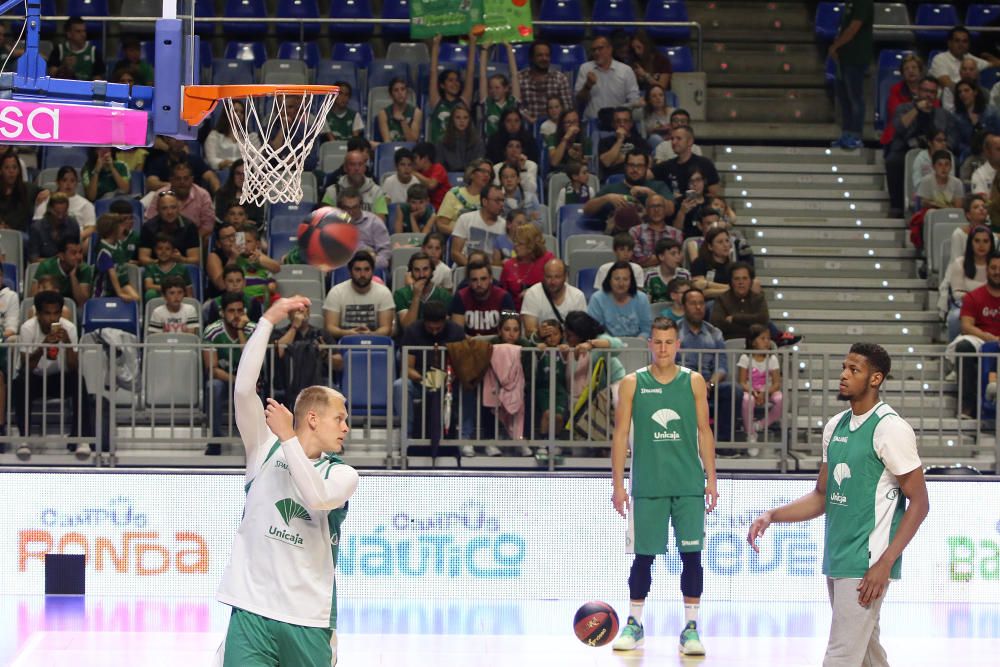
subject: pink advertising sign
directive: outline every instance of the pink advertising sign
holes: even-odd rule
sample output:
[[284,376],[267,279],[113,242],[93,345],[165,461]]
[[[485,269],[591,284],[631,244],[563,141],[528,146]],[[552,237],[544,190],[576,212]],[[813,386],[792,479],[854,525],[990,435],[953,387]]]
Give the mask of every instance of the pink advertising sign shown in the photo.
[[147,145],[148,116],[147,112],[115,107],[106,107],[9,100],[0,100],[0,143],[119,146],[124,147]]

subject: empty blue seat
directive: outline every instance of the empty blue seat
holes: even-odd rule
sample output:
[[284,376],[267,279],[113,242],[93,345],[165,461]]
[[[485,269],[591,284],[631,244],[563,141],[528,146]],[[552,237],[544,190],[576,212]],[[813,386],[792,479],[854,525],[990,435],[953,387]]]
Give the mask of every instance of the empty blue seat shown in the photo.
[[[194,13],[196,18],[216,19],[216,13],[214,0],[195,0]],[[204,36],[211,36],[215,31],[216,25],[216,21],[206,21],[202,22],[195,22],[195,33]],[[207,39],[202,43],[208,43]]]
[[15,292],[19,293],[19,267],[12,263],[3,262],[2,266],[3,272],[3,280],[4,286],[8,287]]
[[192,284],[193,298],[197,299],[200,302],[204,300],[204,283],[201,270],[199,266],[191,265],[186,265],[187,270]]
[[453,187],[461,187],[464,183],[464,172],[448,172],[449,181]]
[[565,45],[553,44],[551,48],[551,61],[553,65],[558,65],[563,71],[570,72],[575,72],[588,59],[586,51],[582,44]]
[[347,399],[349,414],[356,415],[383,416],[387,414],[388,398],[392,388],[391,361],[394,357],[392,338],[386,336],[366,335],[352,335],[341,338],[339,344],[343,350],[344,362],[342,377],[342,392]]
[[[48,39],[56,34],[59,29],[55,21],[45,20],[41,22],[41,29],[42,39]],[[41,16],[53,16],[58,15],[55,0],[41,0]]]
[[595,291],[594,286],[594,282],[599,269],[594,267],[580,269],[577,274],[576,283],[576,287],[581,290],[588,301]]
[[461,65],[465,66],[468,60],[468,45],[462,44],[455,42],[442,42],[440,46],[439,58],[439,62],[453,66]]
[[883,49],[879,51],[877,62],[877,71],[890,70],[900,70],[903,58],[907,55],[913,53],[913,50],[899,49]]
[[353,91],[359,90],[357,67],[356,63],[346,61],[322,60],[317,64],[316,77],[316,83],[320,85],[332,85],[339,81],[345,81],[351,85]]
[[382,59],[376,59],[371,62],[368,68],[367,89],[383,86],[389,86],[393,78],[402,77],[408,81],[410,86],[415,87],[410,78],[410,72],[408,64],[404,62]]
[[[968,6],[965,22],[966,27],[972,28],[973,27],[988,26],[1000,20],[1000,4],[973,4]],[[973,39],[977,39],[981,34],[977,31],[971,31],[970,34]]]
[[1000,82],[1000,68],[996,67],[989,67],[980,71],[980,85],[983,86],[988,94],[994,85]]
[[[267,8],[264,0],[226,0],[224,14],[225,18],[257,19],[267,18]],[[230,21],[223,21],[223,31],[227,36],[244,37],[264,37],[267,33],[267,24],[259,21],[234,22]]]
[[269,241],[268,254],[277,261],[280,261],[284,255],[288,254],[297,244],[297,233],[277,233],[272,231]]
[[374,58],[374,53],[370,44],[366,43],[349,43],[339,42],[334,44],[332,52],[332,60],[353,62],[359,68],[367,68]]
[[695,71],[695,67],[692,53],[689,47],[685,46],[670,46],[668,47],[662,47],[661,51],[669,58],[674,72],[691,72]]
[[[542,0],[538,16],[539,21],[580,21],[584,20],[582,0]],[[540,37],[554,40],[558,42],[571,43],[582,41],[584,37],[584,28],[573,26],[537,26],[536,31]]]
[[293,19],[293,21],[278,23],[275,28],[278,36],[290,40],[297,41],[303,38],[316,38],[320,32],[320,23],[296,23],[294,19],[316,19],[320,18],[317,0],[279,0],[277,7],[277,18]]
[[562,256],[566,256],[565,241],[571,235],[582,233],[590,234],[603,232],[604,222],[585,217],[583,211],[583,205],[564,205],[559,209],[557,221],[558,225],[558,240],[559,246],[562,250]]
[[304,61],[309,69],[316,69],[320,60],[320,52],[318,44],[314,42],[284,42],[279,45],[277,55],[277,59],[300,60]]
[[353,40],[370,38],[374,31],[374,22],[358,23],[343,23],[339,19],[370,19],[374,18],[370,0],[336,0],[331,3],[330,18],[334,19],[329,28],[331,37],[346,37]]
[[139,321],[138,304],[134,302],[128,302],[116,297],[89,298],[84,304],[83,311],[83,331],[87,332],[106,327],[119,329],[139,336]]
[[[953,26],[958,24],[958,14],[954,6],[949,4],[918,4],[916,10],[914,26]],[[936,45],[946,43],[948,29],[938,29],[936,30],[918,30],[914,32],[918,41],[928,45],[932,44]]]
[[900,80],[901,76],[899,70],[879,70],[876,77],[874,106],[875,106],[874,126],[876,130],[882,130],[891,119],[887,118],[887,103],[890,90],[894,84]]
[[268,223],[269,231],[272,236],[290,235],[288,236],[296,235],[299,225],[306,216],[287,213],[278,215],[272,215]]
[[[592,15],[592,21],[599,24],[618,21],[635,21],[635,15],[630,0],[595,0]],[[599,25],[592,28],[593,33],[599,35],[608,35],[618,30],[634,31],[635,28],[625,28],[618,26],[609,26]]]
[[260,68],[267,59],[267,54],[262,42],[251,41],[247,42],[231,41],[226,44],[224,55],[225,58],[231,60],[237,60],[249,62],[256,68]]
[[298,203],[273,203],[268,208],[268,215],[269,221],[278,217],[291,216],[295,216],[300,220],[307,216],[312,210],[316,203],[314,202],[300,202]]
[[[66,7],[67,14],[70,16],[108,16],[110,12],[107,0],[67,0]],[[104,26],[101,22],[87,21],[86,28],[89,35],[100,35]],[[63,25],[59,25],[60,32]]]
[[843,2],[819,2],[817,6],[814,23],[815,27],[815,33],[817,40],[822,43],[828,43],[833,41],[838,33],[840,24],[847,5]]
[[[410,10],[408,0],[384,0],[382,4],[382,19],[394,19],[409,20],[410,16]],[[393,41],[404,41],[409,39],[410,31],[408,25],[402,24],[395,24],[381,23],[381,32],[384,38]]]
[[397,150],[404,147],[412,149],[415,144],[408,142],[387,142],[377,145],[374,159],[375,167],[374,180],[379,183],[382,175],[395,170],[395,162],[394,157]]
[[[687,22],[689,19],[685,3],[677,0],[652,0],[646,7],[645,20],[649,22]],[[690,38],[690,27],[663,27],[650,25],[646,28],[650,36],[655,40],[673,43],[680,43],[687,42]]]
[[[517,69],[520,70],[527,68],[530,64],[530,58],[531,42],[519,42],[511,45],[514,52]],[[498,46],[492,49],[490,62],[506,66],[508,62],[506,49]],[[553,58],[555,54],[554,51],[558,45],[552,45]]]
[[253,65],[251,61],[232,60],[222,59],[214,59],[212,63],[211,83],[218,85],[249,85],[255,82]]
[[75,167],[79,171],[85,164],[88,158],[88,153],[86,148],[73,146],[59,145],[49,145],[42,148],[42,169],[53,168],[58,168],[66,165]]

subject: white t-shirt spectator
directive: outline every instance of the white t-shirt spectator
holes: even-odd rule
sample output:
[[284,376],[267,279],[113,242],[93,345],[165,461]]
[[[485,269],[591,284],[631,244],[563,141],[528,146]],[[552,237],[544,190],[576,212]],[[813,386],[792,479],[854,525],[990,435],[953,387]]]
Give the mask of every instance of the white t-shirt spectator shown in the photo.
[[[659,163],[668,161],[676,157],[676,154],[673,150],[671,140],[665,140],[657,145],[654,151],[654,163]],[[702,149],[695,143],[692,147],[692,153],[701,156],[702,154]]]
[[641,98],[634,72],[631,67],[617,60],[612,60],[608,69],[604,70],[600,69],[594,61],[586,61],[579,67],[573,93],[578,93],[584,88],[589,72],[595,72],[597,76],[597,83],[590,91],[590,98],[584,113],[585,118],[596,119],[601,108],[612,108],[622,106],[630,106]]
[[539,324],[547,319],[564,319],[569,312],[576,311],[587,312],[587,303],[586,298],[581,290],[569,284],[565,285],[566,293],[562,302],[556,306],[562,318],[557,318],[544,291],[543,283],[536,283],[525,291],[522,299],[521,316],[528,315],[536,318]]
[[[966,58],[970,58],[976,62],[977,68],[979,72],[991,66],[988,62],[971,54],[967,54],[961,58],[957,58],[946,50],[935,56],[931,62],[929,75],[937,79],[943,76],[948,76],[954,86],[960,79],[960,73],[961,61]],[[942,106],[950,112],[954,112],[954,97],[952,89],[944,86],[941,98]]]
[[971,176],[971,190],[973,194],[989,194],[996,172],[993,166],[986,162],[976,169]]
[[[538,164],[531,160],[526,160],[524,164],[524,168],[520,170],[520,176],[519,178],[521,187],[525,194],[537,194],[538,190]],[[495,177],[494,181],[497,185],[501,185],[500,178],[500,170],[505,163],[501,162],[494,165],[493,169]]]
[[9,330],[17,333],[20,326],[20,302],[18,293],[8,287],[2,287],[0,290],[0,336],[4,332]]
[[407,202],[407,192],[410,187],[420,182],[412,175],[410,181],[405,184],[399,181],[398,175],[394,173],[387,176],[384,180],[381,186],[382,191],[389,201],[389,203],[402,204]]
[[[73,194],[69,199],[69,203],[68,214],[76,220],[82,232],[85,228],[96,226],[96,214],[94,206],[91,202],[84,197],[78,194]],[[36,207],[33,217],[35,220],[43,218],[46,212],[48,203],[48,197]]]
[[467,256],[472,250],[481,250],[492,256],[494,251],[501,248],[497,243],[498,239],[506,236],[506,222],[501,215],[493,224],[487,224],[483,219],[479,210],[465,213],[458,217],[452,235],[457,238],[465,239],[465,244],[462,251]]
[[200,326],[199,315],[196,308],[191,304],[182,302],[177,312],[170,311],[165,303],[155,307],[150,316],[148,327],[150,333],[183,333],[186,327],[193,327],[197,330]]
[[781,369],[778,360],[777,355],[772,354],[768,354],[764,360],[759,361],[750,354],[742,354],[737,363],[737,367],[745,369],[749,368],[749,376],[751,388],[756,391],[765,390],[770,384],[770,373]]
[[[221,168],[221,163],[225,161],[233,162],[243,157],[238,144],[232,139],[213,129],[206,138],[204,146],[204,159],[214,171]],[[249,139],[251,144],[258,149],[261,145],[260,138],[256,132],[250,132]]]
[[921,200],[921,206],[926,207],[929,202],[935,202],[942,208],[951,208],[955,199],[961,201],[964,197],[964,187],[961,181],[953,176],[949,176],[947,184],[943,186],[937,183],[935,175],[931,173],[922,179],[916,190],[916,194]]
[[454,285],[452,269],[445,262],[441,261],[435,267],[431,277],[431,282],[435,285],[444,289],[452,290]]
[[336,285],[330,289],[323,303],[323,310],[340,313],[339,327],[349,329],[365,325],[371,332],[379,327],[378,314],[387,310],[394,310],[395,306],[391,291],[384,285],[374,282],[370,283],[370,289],[364,293],[359,293],[354,289],[352,281],[348,280]]
[[[594,279],[594,290],[601,290],[603,282],[614,262],[612,261],[604,264],[599,267]],[[642,290],[645,280],[645,273],[643,268],[637,263],[629,262],[636,280],[637,287]]]
[[[21,326],[19,336],[19,342],[29,345],[19,349],[29,355],[36,350],[45,337],[41,331],[37,317],[32,317]],[[65,365],[66,348],[54,348],[58,350],[55,359],[50,359],[48,353],[43,353],[38,362],[33,374],[38,376],[55,374],[61,372]],[[64,318],[59,318],[60,325],[66,331],[69,338],[69,343],[74,345],[78,343],[77,330],[75,325],[70,321]]]

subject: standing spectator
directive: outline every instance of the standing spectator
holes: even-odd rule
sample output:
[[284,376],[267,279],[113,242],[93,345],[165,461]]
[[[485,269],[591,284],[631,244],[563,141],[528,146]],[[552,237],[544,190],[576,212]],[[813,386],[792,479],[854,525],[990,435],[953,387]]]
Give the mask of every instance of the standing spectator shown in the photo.
[[407,267],[409,276],[407,284],[393,292],[394,305],[399,318],[400,330],[404,330],[419,319],[423,319],[424,306],[432,301],[440,302],[445,309],[450,303],[452,296],[451,292],[434,284],[432,262],[429,256],[425,252],[421,251],[410,256]]
[[[68,199],[68,213],[79,225],[82,241],[86,247],[89,236],[95,231],[96,215],[94,206],[88,199],[77,192],[78,178],[76,170],[71,166],[61,166],[57,172],[56,191],[65,195]],[[34,218],[38,219],[43,217],[47,210],[46,198],[50,195],[48,190],[41,191],[42,199],[35,209]]]
[[77,221],[69,215],[69,200],[67,196],[59,191],[48,197],[46,214],[41,218],[32,222],[29,229],[26,253],[30,264],[56,255],[59,241],[64,238],[72,239],[79,244],[81,233]]
[[331,353],[330,348],[335,340],[323,329],[312,326],[310,322],[310,307],[307,300],[303,309],[293,312],[290,317],[288,326],[272,332],[272,339],[277,357],[276,362],[276,385],[284,390],[284,404],[293,405],[302,390],[313,385],[330,386],[332,371],[341,371],[343,367],[343,356],[339,353]]
[[[742,417],[749,443],[757,442],[759,434],[781,419],[783,399],[781,389],[781,371],[777,355],[770,353],[771,339],[769,329],[763,324],[752,324],[745,337],[747,353],[742,354],[737,362],[738,372],[738,382],[743,389]],[[763,408],[765,413],[762,421],[754,420],[755,408]]]
[[[204,143],[204,159],[213,170],[222,170],[232,168],[236,161],[241,159],[242,152],[235,136],[228,113],[220,113],[214,128],[209,133]],[[234,114],[239,118],[245,118],[245,106],[242,100],[232,100]],[[260,148],[261,144],[260,138],[256,131],[251,130],[247,134],[246,139],[253,148]]]
[[636,241],[629,233],[619,233],[612,238],[612,248],[615,259],[601,265],[596,272],[592,288],[596,291],[601,290],[605,279],[613,266],[619,262],[627,262],[636,278],[637,285],[642,285],[644,276],[643,268],[633,261]]
[[377,113],[377,122],[381,141],[388,142],[415,142],[419,140],[423,126],[423,112],[410,103],[410,90],[407,80],[402,77],[394,77],[389,84],[389,91],[391,103]]
[[489,138],[497,131],[502,114],[509,110],[519,110],[521,95],[517,74],[516,61],[512,45],[508,42],[503,42],[502,47],[506,49],[507,60],[509,67],[509,76],[497,73],[487,77],[487,62],[489,58],[490,46],[483,46],[480,55],[480,76],[479,83],[480,97],[479,102],[482,108],[482,115],[485,136]]
[[551,68],[551,47],[547,42],[536,40],[530,45],[530,66],[517,74],[522,97],[523,111],[528,120],[533,123],[545,116],[549,99],[558,96],[564,110],[574,107],[567,76],[559,70]]
[[[550,137],[555,134],[559,126],[559,120],[563,113],[566,109],[563,105],[562,99],[558,95],[553,95],[548,98],[546,105],[546,114],[545,119],[538,127],[538,131],[542,138],[543,142],[547,145]],[[529,118],[529,122],[537,122]]]
[[[756,291],[752,289],[755,276],[752,266],[742,262],[736,262],[729,269],[729,280],[728,291],[718,296],[713,306],[710,319],[712,324],[719,329],[726,340],[732,339],[745,338],[749,335],[753,325],[768,327],[770,320],[766,299],[762,291]],[[770,343],[770,334],[767,339]]]
[[542,282],[544,275],[544,266],[555,257],[546,247],[545,240],[539,229],[535,225],[527,224],[519,227],[514,231],[512,239],[515,256],[504,261],[499,284],[512,295],[517,311],[521,308],[523,295],[528,288]]
[[[144,289],[144,296],[146,300],[160,296],[166,296],[163,292],[167,279],[178,279],[185,288],[185,296],[193,298],[193,289],[189,272],[187,266],[175,259],[175,248],[172,238],[166,234],[159,234],[155,241],[154,251],[156,262],[145,266]],[[220,285],[219,292],[225,292],[222,267],[219,271]],[[219,258],[214,253],[209,257]],[[231,234],[235,237],[235,229]],[[234,255],[232,262],[236,259]]]
[[602,174],[605,179],[610,175],[624,173],[624,165],[628,156],[634,153],[639,153],[647,156],[651,154],[650,147],[635,128],[632,113],[628,108],[620,107],[614,109],[613,116],[614,135],[603,138],[599,141],[598,151]]
[[[910,53],[904,56],[900,64],[901,80],[896,82],[890,89],[886,103],[884,119],[890,120],[894,117],[896,109],[902,104],[912,102],[917,98],[918,90],[921,80],[926,76],[924,60],[916,53]],[[887,122],[880,138],[880,143],[884,146],[891,144],[894,133],[894,127],[891,122]]]
[[58,283],[60,292],[63,297],[74,299],[78,308],[82,308],[84,304],[91,296],[94,283],[94,269],[84,262],[82,248],[78,239],[64,237],[57,243],[57,255],[40,262],[34,275],[30,293],[33,297],[39,290],[38,284],[44,277],[54,277]]
[[845,11],[838,34],[829,47],[826,55],[836,63],[836,98],[842,114],[842,135],[832,146],[852,150],[863,147],[862,135],[864,120],[864,78],[873,53],[874,4],[872,0],[853,0]]
[[667,105],[664,89],[658,85],[654,84],[647,89],[644,96],[644,103],[642,110],[641,134],[648,144],[655,152],[656,147],[670,136],[672,131],[670,123],[670,109]]
[[388,201],[384,192],[366,172],[367,159],[364,153],[360,151],[351,151],[346,155],[344,163],[345,173],[334,185],[330,185],[326,190],[322,198],[322,203],[331,206],[344,207],[338,203],[344,196],[344,192],[349,189],[359,195],[361,199],[361,207],[363,211],[372,213],[379,218],[384,225],[388,210]]
[[503,162],[508,142],[512,139],[520,140],[523,153],[531,160],[537,163],[540,158],[539,150],[532,131],[525,126],[524,121],[518,110],[514,109],[509,109],[501,114],[499,128],[488,140],[486,146],[486,158],[492,163]]
[[216,174],[203,159],[190,153],[190,148],[187,143],[173,137],[158,136],[154,144],[154,150],[145,163],[144,170],[147,191],[158,190],[171,181],[174,165],[181,163],[187,163],[190,167],[196,183],[211,194],[218,192],[221,184]]
[[370,333],[376,335],[391,336],[395,314],[393,298],[389,289],[380,283],[376,283],[372,280],[375,268],[375,259],[371,252],[362,249],[356,252],[348,263],[350,279],[333,286],[328,293],[323,304],[326,331],[338,339],[348,335]]
[[679,243],[683,238],[679,230],[667,224],[667,214],[671,207],[670,203],[662,196],[657,194],[648,197],[645,209],[645,215],[641,224],[631,228],[629,233],[635,242],[634,259],[641,267],[645,268],[657,266],[659,262],[656,252],[657,246],[662,238],[672,238]]
[[500,266],[502,262],[498,239],[506,234],[506,222],[500,215],[503,209],[504,197],[502,189],[489,183],[483,190],[481,198],[481,207],[477,210],[462,214],[458,219],[452,232],[451,249],[451,259],[456,266],[465,266],[468,262],[468,256],[471,251],[478,250],[487,253],[493,265]]
[[490,335],[496,332],[502,311],[514,311],[514,304],[511,295],[504,289],[494,283],[490,267],[484,263],[474,262],[467,266],[467,286],[458,290],[450,304],[451,319],[464,328],[468,336]]
[[[202,351],[204,365],[209,371],[209,380],[206,395],[210,397],[211,434],[214,439],[232,434],[231,423],[231,397],[234,391],[233,384],[243,349],[256,326],[248,319],[242,293],[228,292],[221,296],[221,319],[208,324],[204,333],[204,341],[208,347]],[[218,455],[222,452],[220,442],[208,443],[205,455]]]
[[389,203],[403,204],[408,201],[407,191],[412,186],[416,185],[423,187],[414,176],[414,160],[412,151],[404,147],[395,151],[394,160],[396,171],[383,179],[382,189]]
[[655,304],[671,300],[669,285],[674,279],[681,278],[690,280],[690,272],[681,266],[683,258],[680,243],[674,238],[664,237],[657,242],[655,250],[659,265],[646,271],[645,284],[644,288],[651,303]]
[[601,109],[635,105],[641,99],[635,75],[631,67],[612,58],[611,44],[607,37],[597,36],[592,40],[590,48],[594,60],[583,63],[578,70],[575,86],[576,105],[585,107],[584,116],[589,119],[596,119]]
[[425,234],[430,232],[433,225],[434,215],[433,209],[429,204],[429,195],[426,188],[418,183],[408,188],[406,201],[398,206],[395,211],[393,225],[393,233],[398,234],[404,233]]
[[420,183],[428,189],[431,203],[435,211],[439,210],[446,195],[450,191],[451,185],[446,168],[440,163],[435,162],[436,152],[434,144],[427,142],[420,142],[413,149],[415,170],[414,175]]
[[566,171],[569,181],[564,188],[560,190],[555,205],[557,212],[563,205],[584,204],[597,194],[592,191],[589,182],[590,176],[587,164],[580,162],[569,162],[566,166]]
[[155,202],[164,193],[172,193],[179,205],[181,214],[196,225],[199,237],[205,239],[214,232],[216,219],[212,198],[209,192],[195,183],[191,165],[179,161],[172,166],[169,184],[149,193],[141,200],[146,208],[145,217],[147,221],[159,215]]
[[505,168],[513,169],[516,176],[515,182],[519,184],[519,189],[524,193],[537,196],[538,188],[538,164],[524,156],[519,139],[510,139],[507,144],[503,161],[494,165],[495,183],[502,185],[501,170]]
[[961,329],[961,308],[966,295],[986,283],[988,258],[996,252],[996,240],[991,230],[984,226],[976,226],[968,237],[964,247],[964,255],[956,258],[947,267],[945,279],[942,283],[942,287],[946,292],[945,301],[948,305],[946,320],[949,343],[957,338]]
[[441,41],[441,34],[433,37],[430,58],[430,74],[428,104],[431,109],[430,130],[429,142],[439,143],[447,126],[447,122],[456,105],[461,101],[468,108],[472,108],[472,102],[476,54],[477,35],[471,32],[468,36],[468,55],[465,72],[464,86],[458,72],[452,69],[438,71]]
[[[997,171],[1000,166],[1000,134],[988,134],[984,139],[984,156],[987,161],[977,168],[971,176],[971,190],[973,194],[986,195],[990,193]],[[949,145],[953,135],[949,135]]]
[[0,160],[0,221],[4,227],[26,232],[30,226],[35,208],[44,201],[48,194],[48,190],[42,190],[32,183],[25,182],[20,161],[13,148],[8,148]]
[[[1000,254],[992,253],[987,260],[987,278],[985,284],[967,293],[963,299],[960,314],[961,323],[960,330],[962,335],[951,344],[955,353],[968,354],[978,352],[984,342],[993,342],[1000,341],[1000,282]],[[961,413],[963,417],[976,418],[978,414],[979,399],[980,359],[975,356],[964,356],[959,358],[960,378]]]
[[583,209],[584,215],[608,221],[608,227],[616,232],[625,231],[639,222],[639,207],[646,204],[650,196],[659,194],[670,203],[667,212],[668,217],[673,215],[673,195],[668,185],[658,180],[646,180],[649,161],[648,154],[634,153],[627,157],[625,167],[625,180],[605,185],[597,194],[585,203]]
[[154,262],[153,251],[156,239],[161,233],[168,234],[172,239],[176,250],[174,260],[186,264],[200,265],[201,243],[197,228],[193,222],[181,215],[180,201],[171,191],[164,191],[156,195],[155,204],[156,216],[143,223],[140,231],[139,254],[139,264],[143,267]]
[[179,333],[200,334],[199,313],[193,304],[185,303],[184,299],[187,294],[187,287],[181,277],[174,275],[169,275],[164,278],[161,284],[164,303],[155,307],[152,312],[147,326],[149,333]]
[[616,261],[609,270],[600,291],[593,293],[586,311],[599,322],[612,336],[648,337],[652,321],[651,312],[648,299],[644,293],[638,291],[638,284],[630,263]]
[[551,259],[544,265],[542,282],[532,286],[525,291],[522,301],[521,314],[526,336],[532,339],[538,330],[539,322],[547,320],[555,320],[562,323],[568,313],[576,310],[583,311],[587,309],[586,297],[580,289],[566,283],[567,269],[565,262],[560,259]]
[[345,187],[340,191],[337,205],[351,217],[351,223],[357,227],[359,236],[358,245],[359,250],[366,249],[370,251],[375,260],[374,268],[383,271],[388,270],[391,259],[391,244],[388,230],[384,222],[372,212],[363,210],[362,205],[362,197],[358,190],[351,187]]
[[633,33],[630,40],[631,58],[631,65],[641,92],[646,92],[654,86],[658,86],[665,90],[670,90],[673,71],[669,58],[658,50],[645,29],[640,28]]
[[447,236],[451,235],[458,218],[465,213],[476,211],[480,208],[481,197],[484,190],[490,183],[493,177],[493,171],[491,163],[484,159],[478,159],[469,164],[465,169],[464,178],[464,185],[451,188],[445,196],[441,204],[437,209],[437,215],[434,220],[434,229]]
[[335,85],[339,87],[339,93],[326,119],[326,130],[323,134],[323,141],[346,141],[353,137],[359,137],[364,133],[365,122],[360,113],[349,106],[353,91],[351,84],[344,81],[338,81]]
[[[673,130],[682,127],[692,127],[689,111],[679,108],[673,110],[670,114],[669,119],[670,131],[664,134],[664,141],[660,142],[655,148],[654,155],[654,163],[659,164],[665,162],[676,157],[671,140]],[[701,156],[702,152],[701,147],[694,143],[691,147],[691,152],[696,155]]]
[[549,135],[545,139],[549,160],[549,166],[552,171],[566,171],[570,163],[574,162],[584,164],[592,154],[593,150],[591,139],[581,128],[580,113],[571,108],[561,112],[555,132]]
[[442,154],[441,159],[446,169],[450,171],[461,171],[474,160],[482,158],[486,152],[480,133],[472,122],[471,111],[462,103],[458,103],[453,109],[440,144]]
[[718,173],[713,162],[709,159],[694,153],[693,149],[695,138],[693,129],[688,125],[672,129],[670,140],[676,157],[654,166],[652,170],[655,178],[668,184],[677,197],[683,196],[690,187],[689,181],[692,174],[697,168],[705,179],[705,187],[707,192],[712,195],[721,194],[721,185]]
[[543,224],[542,207],[536,194],[537,184],[531,189],[526,188],[525,184],[531,177],[531,171],[521,171],[516,167],[505,163],[500,166],[497,176],[499,184],[502,189],[504,198],[503,216],[510,222],[515,211],[521,211],[531,223],[541,229]]
[[[932,59],[929,74],[937,80],[941,88],[946,91],[953,90],[955,86],[961,79],[961,68],[963,61],[967,58],[973,61],[978,72],[989,67],[1000,66],[1000,59],[988,53],[982,53],[979,58],[970,54],[971,37],[969,31],[961,26],[956,26],[949,31],[947,41],[947,50],[940,52]],[[942,103],[949,112],[954,98],[945,100],[943,95]],[[945,97],[951,98],[950,94]]]
[[77,79],[87,81],[103,78],[105,74],[105,65],[98,47],[87,40],[86,24],[79,16],[73,16],[66,21],[64,29],[64,40],[57,43],[48,60],[48,71],[50,76],[65,79]]
[[[216,217],[220,219],[224,218],[231,207],[239,204],[241,198],[245,180],[245,164],[241,158],[234,161],[230,167],[229,175],[225,183],[219,188],[214,197]],[[249,201],[241,206],[243,206],[249,219],[260,225],[264,220],[264,209]]]
[[121,245],[131,231],[115,214],[104,214],[99,219],[97,225],[98,243],[95,264],[94,297],[116,297],[128,302],[137,302],[141,300],[137,286],[131,285],[127,269],[128,261],[120,255],[119,250]]

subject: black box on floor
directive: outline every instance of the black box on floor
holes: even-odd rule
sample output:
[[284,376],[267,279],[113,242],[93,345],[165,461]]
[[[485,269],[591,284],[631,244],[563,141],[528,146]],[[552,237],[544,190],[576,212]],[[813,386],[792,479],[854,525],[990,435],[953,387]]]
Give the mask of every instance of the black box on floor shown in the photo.
[[45,595],[85,595],[85,556],[81,554],[54,554],[50,553],[45,555]]

